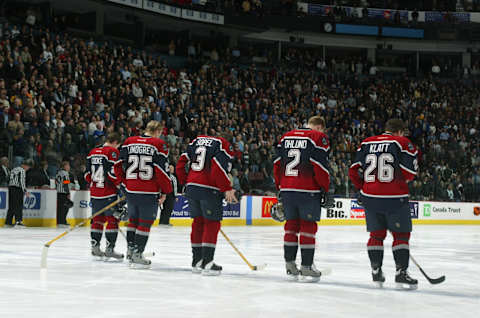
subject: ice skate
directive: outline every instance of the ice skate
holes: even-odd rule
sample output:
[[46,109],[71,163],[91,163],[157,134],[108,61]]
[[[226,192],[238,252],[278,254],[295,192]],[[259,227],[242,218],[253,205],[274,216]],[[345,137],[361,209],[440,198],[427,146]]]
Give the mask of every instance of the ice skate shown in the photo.
[[102,251],[101,250],[99,245],[94,245],[96,246],[92,246],[91,253],[95,260],[101,261],[105,255],[106,254]]
[[192,261],[192,273],[198,274],[202,273],[202,269],[203,270],[201,266],[202,264],[202,260],[197,261],[199,262]]
[[418,281],[417,280],[410,277],[406,269],[398,269],[396,273],[395,281],[396,283],[396,288],[399,289],[409,289],[413,290],[417,289],[418,285]]
[[132,255],[130,263],[130,267],[136,269],[146,269],[150,268],[151,264],[151,260],[144,258],[143,253],[139,252],[134,252]]
[[287,276],[289,280],[294,280],[294,281],[298,280],[298,277],[300,273],[295,262],[296,261],[288,261],[290,262],[286,262],[286,270]]
[[206,264],[202,270],[202,275],[205,276],[217,276],[221,274],[222,268],[222,267],[216,264],[212,261],[207,264]]
[[383,284],[385,281],[385,277],[381,268],[382,267],[378,267],[380,268],[372,269],[372,278],[375,285],[379,288],[383,288]]
[[22,222],[24,221],[17,221],[15,224],[15,226],[25,227],[24,223]]
[[318,271],[313,263],[311,266],[306,266],[302,265],[300,269],[300,274],[299,281],[302,282],[309,282],[307,283],[313,282],[317,282],[319,281],[322,274],[319,270]]
[[133,246],[129,246],[127,249],[126,255],[126,259],[127,261],[131,261],[134,250],[134,247]]
[[114,261],[120,262],[123,261],[124,255],[119,253],[116,253],[112,247],[107,247],[104,254],[105,257],[105,261],[109,261],[111,258]]

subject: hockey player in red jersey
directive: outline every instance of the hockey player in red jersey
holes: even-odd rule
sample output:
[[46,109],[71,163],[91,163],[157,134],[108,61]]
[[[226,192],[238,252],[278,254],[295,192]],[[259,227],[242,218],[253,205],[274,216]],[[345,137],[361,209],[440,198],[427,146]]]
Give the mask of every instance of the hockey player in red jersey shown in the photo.
[[[283,135],[277,147],[277,156],[274,162],[274,175],[276,185],[280,192],[280,199],[283,205],[286,220],[284,240],[284,254],[287,274],[294,279],[300,278],[301,281],[318,281],[322,273],[316,269],[313,262],[315,249],[315,235],[317,231],[317,223],[320,219],[321,207],[331,207],[333,199],[328,193],[330,180],[329,167],[327,156],[329,151],[329,142],[327,137],[323,132],[326,124],[321,116],[314,116],[309,119],[307,128],[292,130]],[[301,251],[301,266],[299,270],[295,262],[299,243]]]
[[231,161],[233,157],[233,148],[225,138],[201,135],[191,142],[187,148],[186,152],[181,155],[176,167],[176,172],[180,184],[186,185],[185,195],[188,199],[190,215],[193,219],[191,235],[192,255],[192,272],[207,275],[219,275],[223,268],[213,262],[220,222],[223,217],[223,201],[224,195],[227,202],[236,202],[235,191],[232,187],[228,174],[231,168]]
[[151,265],[151,261],[144,258],[143,254],[149,235],[150,229],[157,215],[158,207],[166,198],[166,194],[172,192],[171,182],[166,170],[168,166],[168,149],[166,143],[159,138],[163,130],[162,125],[156,121],[150,121],[146,127],[145,133],[140,136],[129,137],[122,146],[120,152],[120,159],[115,166],[115,170],[122,178],[126,190],[129,221],[127,228],[127,240],[128,246],[127,255],[132,267],[147,268]]
[[[106,139],[106,143],[102,146],[92,149],[87,157],[85,179],[90,186],[90,194],[92,206],[92,212],[95,213],[117,199],[117,192],[122,180],[116,176],[113,170],[114,164],[119,158],[119,154],[118,147],[121,141],[121,136],[117,133],[113,132],[108,135]],[[118,233],[118,221],[113,215],[113,208],[93,218],[91,226],[91,237],[92,255],[99,258],[105,257],[106,259],[111,258],[119,260],[123,260],[123,254],[116,253],[114,249]],[[107,225],[105,232],[106,242],[107,242],[105,252],[101,251],[100,246],[100,242],[102,237],[105,221]]]
[[361,144],[357,151],[355,159],[349,171],[349,176],[355,186],[359,191],[359,203],[365,207],[367,230],[370,234],[367,249],[371,264],[373,280],[380,288],[385,280],[382,269],[384,251],[383,242],[389,229],[393,236],[393,243],[392,250],[397,269],[395,280],[398,287],[407,286],[411,288],[416,288],[417,280],[413,279],[408,275],[407,270],[409,263],[409,242],[412,225],[408,198],[409,192],[407,183],[415,178],[418,168],[416,147],[404,135],[405,124],[399,119],[391,119],[386,124],[384,134],[367,138]]

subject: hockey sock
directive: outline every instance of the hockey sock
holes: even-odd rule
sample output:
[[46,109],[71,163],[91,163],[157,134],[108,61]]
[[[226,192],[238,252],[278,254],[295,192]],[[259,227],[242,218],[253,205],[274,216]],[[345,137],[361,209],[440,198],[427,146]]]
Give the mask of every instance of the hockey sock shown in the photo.
[[202,258],[202,241],[204,225],[204,217],[200,216],[193,219],[191,235],[192,257],[192,266],[195,266]]
[[382,267],[383,264],[384,250],[383,242],[386,237],[386,230],[379,230],[370,232],[370,237],[367,244],[367,249],[372,269],[376,269]]
[[143,253],[144,250],[149,237],[150,229],[153,223],[153,221],[149,220],[139,219],[139,221],[135,234],[135,248],[136,252]]
[[92,221],[91,228],[91,234],[90,232],[92,246],[98,246],[100,243],[102,237],[105,218],[103,215],[98,215],[100,216],[95,216]]
[[118,222],[116,218],[112,216],[107,216],[106,218],[107,224],[106,231],[105,229],[105,234],[107,242],[107,246],[113,248],[115,247],[116,239],[117,241],[118,231]]
[[407,269],[409,264],[409,244],[410,232],[392,232],[394,239],[392,247],[393,254],[397,269]]
[[204,218],[204,223],[202,241],[202,257],[204,266],[208,264],[209,262],[213,261],[216,245],[218,233],[221,225],[219,221],[211,220]]
[[304,220],[300,220],[300,244],[302,259],[301,266],[312,266],[314,257],[315,247],[315,235],[317,231],[317,226],[316,222],[306,221]]
[[138,224],[138,219],[130,218],[127,227],[127,244],[129,247],[133,247],[135,243],[135,235]]
[[284,257],[286,262],[295,261],[297,253],[298,247],[298,234],[300,231],[300,221],[297,219],[293,220],[287,220],[284,226],[285,233],[284,236]]

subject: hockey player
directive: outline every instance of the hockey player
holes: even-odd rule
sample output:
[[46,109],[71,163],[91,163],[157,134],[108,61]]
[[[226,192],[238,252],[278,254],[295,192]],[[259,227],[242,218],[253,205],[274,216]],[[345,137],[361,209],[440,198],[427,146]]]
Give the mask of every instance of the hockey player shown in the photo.
[[188,199],[190,215],[193,219],[191,235],[192,255],[192,272],[207,275],[217,275],[221,273],[222,267],[214,263],[214,256],[218,233],[220,229],[220,222],[223,217],[223,201],[224,195],[227,202],[236,202],[235,193],[232,187],[228,174],[231,168],[231,161],[233,157],[233,148],[225,138],[201,135],[192,141],[187,148],[186,152],[181,155],[176,167],[176,172],[180,184],[186,185],[185,195]]
[[[115,132],[111,132],[107,137],[104,145],[91,150],[87,158],[85,179],[90,186],[90,193],[92,205],[92,213],[95,213],[111,203],[117,199],[117,192],[120,186],[122,180],[114,174],[114,163],[119,160],[119,154],[118,147],[121,141],[120,135]],[[102,258],[104,255],[106,259],[112,258],[118,260],[123,260],[124,255],[116,253],[114,249],[118,233],[118,220],[113,215],[113,209],[109,209],[103,213],[93,218],[91,226],[91,252],[94,257]],[[101,251],[100,246],[100,242],[102,237],[105,221],[107,225],[105,232],[106,242],[106,247],[105,252]]]
[[[284,253],[287,275],[294,279],[300,278],[301,281],[318,281],[322,273],[316,269],[313,262],[315,249],[315,235],[317,231],[317,222],[320,218],[321,206],[328,207],[332,205],[333,198],[328,195],[330,177],[327,157],[329,150],[329,142],[327,137],[323,132],[326,124],[321,116],[314,116],[309,119],[307,128],[292,130],[283,135],[277,147],[277,156],[274,162],[274,175],[276,185],[280,192],[280,199],[283,205],[286,222],[284,228],[285,232],[284,239]],[[295,262],[299,243],[301,251],[301,266],[299,270]]]
[[383,242],[389,229],[394,237],[392,249],[397,271],[395,279],[398,288],[406,285],[410,288],[417,288],[417,280],[411,278],[407,272],[409,261],[409,242],[412,225],[409,206],[409,192],[407,182],[412,181],[417,174],[418,167],[416,147],[404,135],[405,124],[399,119],[390,119],[386,124],[384,134],[367,138],[361,144],[357,151],[355,160],[349,170],[349,176],[355,186],[360,192],[358,196],[359,203],[365,206],[367,230],[370,234],[367,248],[372,270],[373,280],[380,288],[385,280],[382,269],[384,251]]
[[166,198],[166,194],[172,192],[171,180],[165,170],[168,166],[168,149],[166,143],[159,138],[163,130],[162,125],[156,121],[150,121],[146,127],[145,133],[140,136],[129,137],[122,146],[120,152],[120,159],[115,165],[115,171],[122,179],[126,189],[129,221],[127,228],[127,241],[128,245],[127,256],[133,268],[147,268],[152,264],[150,260],[144,258],[143,254],[149,235],[150,229],[157,215],[159,202],[161,205]]

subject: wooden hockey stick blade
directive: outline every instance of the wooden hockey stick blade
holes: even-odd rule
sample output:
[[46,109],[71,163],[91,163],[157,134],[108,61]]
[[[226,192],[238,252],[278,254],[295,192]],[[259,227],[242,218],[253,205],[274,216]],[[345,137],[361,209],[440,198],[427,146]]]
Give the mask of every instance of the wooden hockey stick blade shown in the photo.
[[410,255],[410,258],[427,280],[432,284],[439,284],[445,281],[446,277],[444,276],[442,276],[438,278],[430,278],[425,272],[422,268],[416,261],[413,257],[414,256]]

